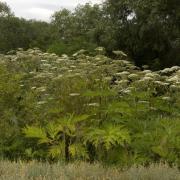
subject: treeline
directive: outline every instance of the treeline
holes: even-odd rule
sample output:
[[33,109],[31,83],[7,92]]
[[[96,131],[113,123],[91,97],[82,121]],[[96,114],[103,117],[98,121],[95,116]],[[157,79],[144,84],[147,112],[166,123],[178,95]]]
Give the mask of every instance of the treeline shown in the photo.
[[126,0],[106,0],[103,4],[97,5],[86,4],[77,6],[73,12],[66,9],[62,9],[53,14],[50,23],[32,20],[29,21],[24,19],[15,17],[8,6],[0,1],[0,53],[5,53],[13,49],[21,47],[27,49],[35,46],[40,48],[45,51],[54,52],[60,55],[64,53],[71,54],[82,48],[91,52],[96,46],[102,46],[106,48],[107,55],[112,56],[112,50],[122,50],[128,54],[135,61],[136,65],[141,66],[145,64],[149,65],[154,70],[175,65],[180,65],[180,57],[179,53],[180,49],[180,11],[179,0]]

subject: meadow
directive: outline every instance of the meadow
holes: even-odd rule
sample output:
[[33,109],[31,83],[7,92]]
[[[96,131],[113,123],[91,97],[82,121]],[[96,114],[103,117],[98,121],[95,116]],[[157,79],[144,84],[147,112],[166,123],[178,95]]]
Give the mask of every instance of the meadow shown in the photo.
[[65,164],[61,163],[53,164],[32,162],[28,163],[19,162],[17,163],[13,162],[1,161],[0,164],[0,179],[3,180],[61,180],[117,180],[160,180],[158,179],[167,180],[179,180],[180,176],[180,173],[177,167],[170,167],[166,164],[153,164],[148,167],[140,166],[138,167],[134,166],[127,170],[127,169],[122,170],[122,169],[115,167],[108,168],[103,166],[99,164],[93,164],[83,163],[78,162],[71,164]]

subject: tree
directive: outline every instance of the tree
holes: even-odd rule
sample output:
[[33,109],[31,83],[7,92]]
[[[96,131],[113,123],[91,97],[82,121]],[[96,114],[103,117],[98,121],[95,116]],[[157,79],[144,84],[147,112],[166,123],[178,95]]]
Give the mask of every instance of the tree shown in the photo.
[[74,29],[73,27],[74,21],[73,23],[74,18],[73,17],[72,12],[66,9],[63,9],[59,11],[54,13],[53,17],[52,15],[52,20],[51,22],[54,27],[54,32],[56,36],[59,40],[62,40],[66,42],[71,40],[74,34],[73,33]]
[[127,51],[137,65],[148,64],[152,67],[154,63],[160,62],[160,67],[155,68],[161,68],[165,66],[179,65],[179,58],[178,51],[180,47],[178,42],[178,38],[180,34],[179,28],[179,21],[180,17],[179,12],[178,0],[169,1],[159,0],[152,0],[154,1],[145,0],[141,1],[137,0],[134,1],[130,0],[122,0],[116,1],[108,0],[104,2],[104,6],[107,16],[110,16],[111,21],[113,22],[114,30],[114,37],[113,37],[116,41],[117,48]]
[[21,47],[22,48],[27,49],[31,47],[38,47],[42,49],[42,50],[46,50],[52,40],[51,31],[51,25],[45,22],[29,20],[31,21],[29,21],[12,16],[7,16],[9,17],[0,17],[0,51],[1,53],[5,53],[11,50],[16,49]]
[[[58,46],[60,52],[66,47],[66,51],[64,51],[68,54],[72,54],[80,49],[86,49],[90,51],[91,51],[100,44],[101,40],[100,40],[104,30],[103,21],[101,20],[103,16],[102,15],[102,9],[97,5],[93,5],[86,3],[88,4],[83,5],[79,5],[75,10],[76,11],[72,12],[66,9],[64,9],[60,11],[54,12],[56,13],[52,16],[52,20],[51,22],[53,26],[54,31],[53,36],[54,34],[55,44],[54,42],[50,48],[50,52],[53,52],[53,49],[57,49],[54,51],[57,53]],[[62,53],[58,53],[58,54],[62,54]]]
[[11,11],[10,7],[4,2],[0,2],[0,17],[12,16],[13,14]]

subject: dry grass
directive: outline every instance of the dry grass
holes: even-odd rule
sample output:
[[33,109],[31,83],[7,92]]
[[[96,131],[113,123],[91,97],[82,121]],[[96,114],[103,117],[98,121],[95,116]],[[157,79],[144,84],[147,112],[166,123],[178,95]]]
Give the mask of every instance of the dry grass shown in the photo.
[[0,180],[24,180],[28,179],[35,180],[112,180],[169,180],[180,180],[180,174],[179,170],[175,167],[171,168],[165,164],[154,164],[146,168],[142,166],[138,167],[133,167],[126,171],[122,171],[116,167],[117,168],[105,168],[101,165],[97,164],[77,163],[65,165],[66,164],[59,163],[51,165],[47,163],[39,163],[35,162],[25,163],[20,162],[16,163],[15,162],[11,163],[6,161],[0,161]]

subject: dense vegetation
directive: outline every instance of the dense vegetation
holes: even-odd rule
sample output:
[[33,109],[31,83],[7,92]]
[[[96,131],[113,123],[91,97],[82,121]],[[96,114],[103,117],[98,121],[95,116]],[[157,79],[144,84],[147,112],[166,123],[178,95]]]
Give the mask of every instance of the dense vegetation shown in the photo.
[[95,56],[89,56],[87,51],[81,50],[71,56],[63,55],[59,57],[55,54],[43,53],[37,48],[24,51],[22,49],[0,56],[0,114],[1,118],[0,125],[0,154],[2,158],[32,160],[47,160],[51,162],[60,161],[71,161],[82,160],[92,162],[98,161],[107,164],[118,164],[122,166],[130,166],[133,164],[148,164],[154,162],[163,162],[174,163],[180,165],[180,140],[179,136],[180,124],[180,67],[176,66],[155,72],[146,69],[142,70],[129,61],[127,55],[120,51],[113,51],[117,59],[112,59],[105,56],[104,48],[99,47],[94,52]]
[[156,70],[176,65],[180,65],[179,57],[180,45],[180,9],[179,0],[115,0],[107,0],[99,5],[94,5],[88,4],[84,5],[80,5],[72,12],[66,9],[63,9],[54,13],[49,23],[36,21],[34,20],[29,21],[15,17],[8,6],[5,4],[0,2],[0,53],[4,53],[12,49],[21,47],[25,49],[36,47],[61,55],[64,53],[70,55],[82,48],[91,51],[97,46],[104,46],[107,50],[107,55],[112,57],[112,51],[120,49],[129,54],[130,58],[134,60],[136,65],[141,66],[145,64],[149,65],[151,69]]
[[16,17],[6,3],[0,2],[0,160],[0,179],[122,179],[126,180],[137,179],[157,179],[178,180],[180,176],[179,172],[180,162],[180,31],[180,17],[179,0],[107,0],[98,5],[87,4],[77,6],[73,12],[63,8],[53,14],[50,22],[45,22],[20,18]]

